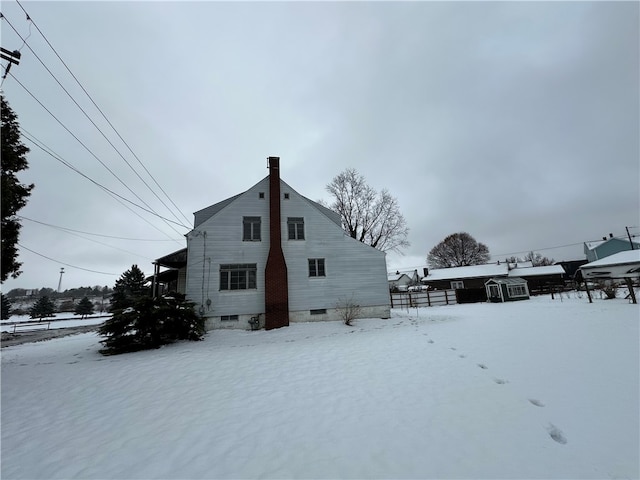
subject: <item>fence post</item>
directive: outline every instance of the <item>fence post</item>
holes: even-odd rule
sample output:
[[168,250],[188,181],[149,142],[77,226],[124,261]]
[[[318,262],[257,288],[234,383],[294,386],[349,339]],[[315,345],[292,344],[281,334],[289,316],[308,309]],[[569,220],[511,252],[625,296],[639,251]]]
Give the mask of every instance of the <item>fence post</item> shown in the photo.
[[448,292],[445,288],[444,293],[445,291],[445,304],[447,305],[449,304],[448,299],[448,293],[446,292]]

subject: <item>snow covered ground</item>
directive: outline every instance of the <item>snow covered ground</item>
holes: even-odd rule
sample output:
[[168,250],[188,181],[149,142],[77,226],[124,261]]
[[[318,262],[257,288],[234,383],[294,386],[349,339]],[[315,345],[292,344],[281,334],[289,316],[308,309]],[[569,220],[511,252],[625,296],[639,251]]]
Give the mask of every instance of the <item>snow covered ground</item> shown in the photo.
[[[50,322],[50,328],[53,329],[75,327],[89,325],[98,325],[102,323],[108,318],[108,314],[90,316],[83,319],[79,316],[75,316],[71,314],[57,314],[53,317],[48,317],[43,320],[45,322]],[[5,332],[12,332],[14,323],[31,322],[38,321],[38,319],[33,319],[28,315],[20,315],[18,316],[12,316],[7,320],[0,321],[0,331]]]
[[588,301],[571,294],[572,298],[539,297],[510,304],[472,304],[394,311],[390,320],[362,319],[350,328],[338,322],[296,324],[273,331],[211,331],[204,341],[174,344],[157,350],[107,357],[99,355],[99,336],[86,334],[2,349],[2,478],[54,479],[157,478],[395,478],[573,479],[639,478],[639,307],[621,299]]

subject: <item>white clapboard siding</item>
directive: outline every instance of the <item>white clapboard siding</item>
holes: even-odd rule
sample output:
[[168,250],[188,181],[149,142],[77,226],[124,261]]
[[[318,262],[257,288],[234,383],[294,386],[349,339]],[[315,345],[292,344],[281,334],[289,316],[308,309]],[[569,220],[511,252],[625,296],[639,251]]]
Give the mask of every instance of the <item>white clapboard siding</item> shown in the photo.
[[[289,307],[291,312],[335,308],[341,301],[350,300],[364,307],[381,307],[382,316],[388,316],[389,298],[385,254],[347,236],[325,209],[302,196],[281,180],[281,216],[282,245],[287,267],[289,290]],[[186,284],[186,296],[207,317],[213,318],[225,315],[237,315],[245,319],[236,326],[246,328],[246,319],[264,313],[264,272],[269,249],[269,178],[267,177],[247,191],[235,197],[222,208],[210,209],[215,212],[209,219],[199,218],[200,224],[187,235],[188,257]],[[256,290],[219,291],[220,264],[255,263],[257,267],[257,286]],[[242,216],[261,216],[261,242],[242,242]],[[305,240],[288,240],[287,217],[304,217]],[[309,278],[308,258],[325,258],[326,278]],[[259,198],[262,191],[264,198]]]

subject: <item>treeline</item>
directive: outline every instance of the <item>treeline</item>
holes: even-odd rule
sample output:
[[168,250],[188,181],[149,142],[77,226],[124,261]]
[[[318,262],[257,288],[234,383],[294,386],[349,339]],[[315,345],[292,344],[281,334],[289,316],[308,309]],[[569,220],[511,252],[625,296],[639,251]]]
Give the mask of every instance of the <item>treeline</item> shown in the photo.
[[51,299],[79,299],[84,297],[109,296],[113,293],[113,288],[106,286],[81,287],[69,289],[62,292],[58,292],[51,288],[30,289],[16,288],[11,290],[5,294],[7,299],[11,300],[31,297],[36,299],[45,296]]

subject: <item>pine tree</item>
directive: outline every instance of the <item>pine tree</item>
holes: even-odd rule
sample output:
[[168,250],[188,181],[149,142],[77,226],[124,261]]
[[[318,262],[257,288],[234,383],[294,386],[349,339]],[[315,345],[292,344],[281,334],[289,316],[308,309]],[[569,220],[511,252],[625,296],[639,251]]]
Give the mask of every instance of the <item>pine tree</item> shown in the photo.
[[154,348],[179,340],[200,340],[204,334],[204,319],[196,314],[192,303],[185,301],[185,295],[173,294],[155,298],[147,296],[140,297],[133,305],[115,312],[99,329],[99,334],[107,338],[101,341],[106,347],[100,352],[107,355]]
[[150,291],[146,284],[145,274],[140,270],[138,266],[134,264],[130,269],[124,272],[116,282],[111,299],[111,304],[110,311],[113,312],[124,309],[133,305],[140,297],[148,295]]
[[55,312],[55,304],[50,300],[48,296],[43,296],[36,302],[30,310],[30,318],[37,318],[41,319],[44,317],[52,316]]
[[1,314],[0,318],[3,320],[6,320],[10,318],[11,314],[11,302],[7,299],[5,295],[0,293],[1,305]]
[[29,149],[21,143],[18,119],[5,100],[4,96],[0,95],[1,109],[1,153],[0,157],[1,171],[0,200],[1,220],[1,266],[0,281],[4,282],[10,275],[13,279],[19,276],[21,263],[17,261],[18,255],[17,246],[21,225],[16,215],[18,211],[26,205],[27,200],[34,185],[25,185],[20,183],[16,175],[19,172],[28,168],[26,157]]
[[84,296],[81,300],[76,307],[74,313],[77,315],[81,315],[81,319],[83,319],[88,315],[94,314],[94,307],[93,303],[89,300],[87,296]]

